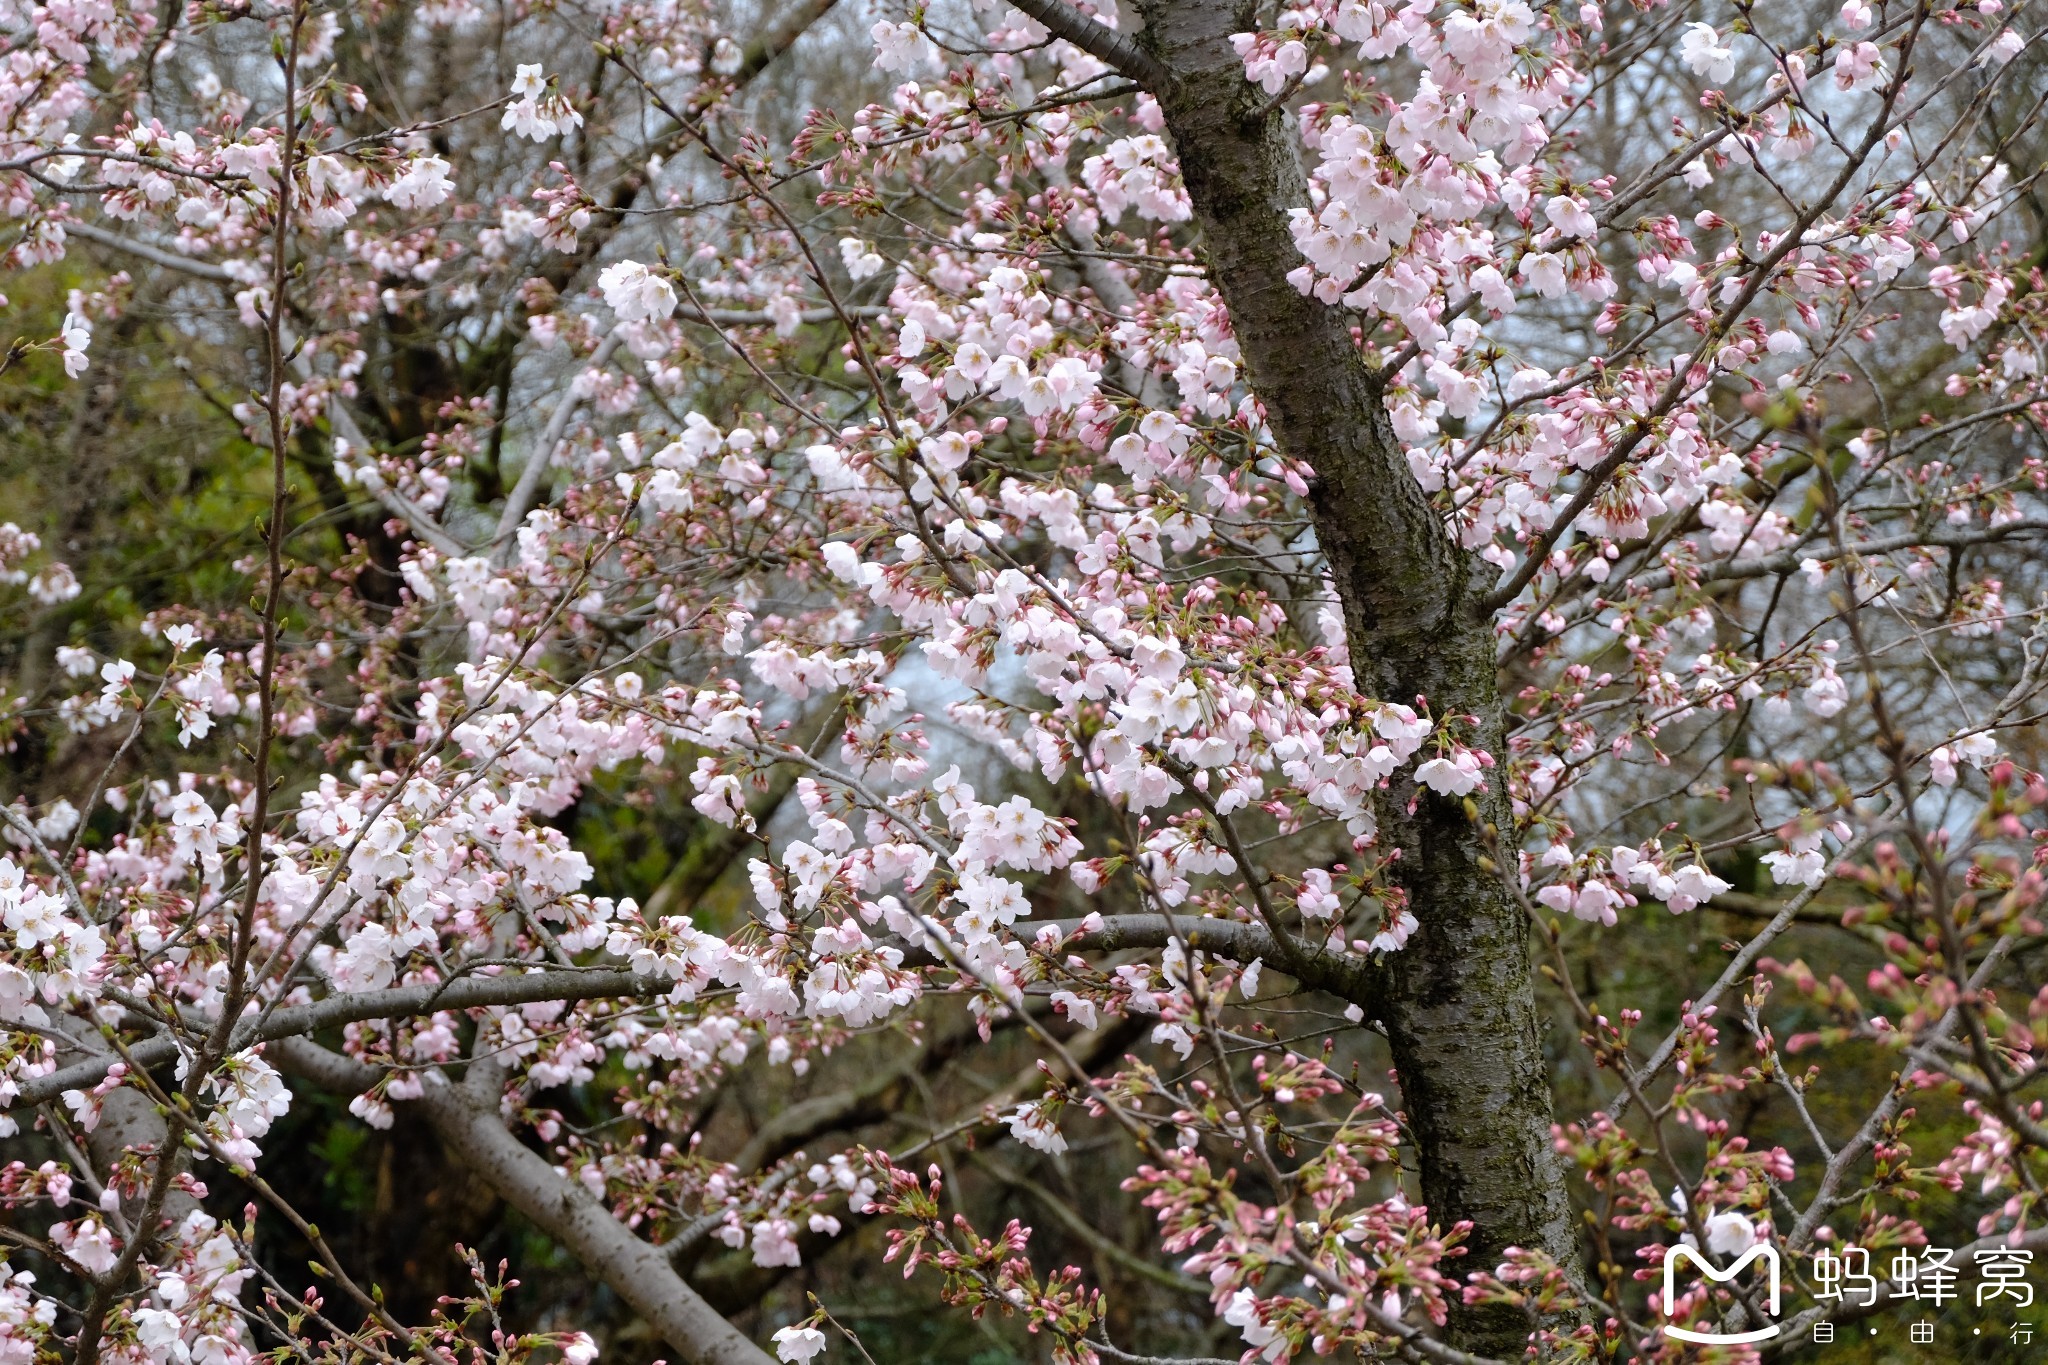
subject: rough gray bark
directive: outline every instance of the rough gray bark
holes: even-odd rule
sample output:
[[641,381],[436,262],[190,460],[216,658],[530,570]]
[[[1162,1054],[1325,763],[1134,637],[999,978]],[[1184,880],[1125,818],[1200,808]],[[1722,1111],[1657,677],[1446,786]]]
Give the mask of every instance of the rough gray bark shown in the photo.
[[[1477,716],[1473,742],[1499,757],[1505,753],[1489,620],[1479,604],[1492,575],[1454,543],[1410,472],[1386,414],[1379,383],[1361,358],[1347,316],[1301,295],[1284,276],[1302,262],[1288,230],[1288,210],[1310,202],[1294,120],[1247,80],[1228,36],[1256,27],[1248,8],[1213,0],[1139,0],[1145,46],[1171,74],[1156,90],[1194,207],[1210,272],[1230,310],[1245,369],[1281,447],[1315,468],[1312,502],[1321,546],[1342,599],[1358,687],[1369,696],[1404,703],[1426,695],[1432,714]],[[1443,1222],[1471,1221],[1469,1267],[1492,1269],[1509,1246],[1540,1249],[1576,1271],[1577,1243],[1561,1170],[1551,1147],[1551,1108],[1536,1014],[1525,916],[1490,868],[1481,829],[1458,803],[1399,785],[1380,809],[1381,838],[1402,852],[1392,874],[1410,897],[1421,928],[1381,974],[1376,1010],[1392,1046],[1429,1208]],[[1521,1355],[1530,1323],[1516,1311],[1454,1307],[1450,1335],[1464,1348],[1507,1358]],[[1474,798],[1479,821],[1506,829],[1509,811],[1497,768]]]

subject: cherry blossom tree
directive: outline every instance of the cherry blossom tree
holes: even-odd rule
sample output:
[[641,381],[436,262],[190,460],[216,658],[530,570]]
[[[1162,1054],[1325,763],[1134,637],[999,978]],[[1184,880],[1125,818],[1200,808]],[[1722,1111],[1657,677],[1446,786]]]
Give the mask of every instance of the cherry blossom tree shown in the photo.
[[[316,1227],[271,1134],[315,1094],[375,1131],[405,1119],[630,1308],[670,1358],[703,1365],[868,1355],[831,1303],[769,1298],[790,1274],[833,1257],[874,1259],[1063,1362],[1189,1359],[1679,1360],[1668,1323],[1748,1337],[1737,1359],[1921,1298],[1918,1264],[2021,1265],[2040,1245],[2044,1172],[2043,621],[2044,76],[2030,7],[2008,0],[1810,4],[1053,0],[860,11],[798,6],[57,2],[8,9],[0,161],[16,276],[65,292],[61,323],[14,341],[11,378],[72,387],[95,445],[119,441],[123,365],[160,355],[261,507],[229,555],[234,591],[114,610],[60,533],[0,526],[12,780],[0,877],[0,1169],[0,1361],[592,1360],[608,1346],[571,1324],[519,1321],[510,1268],[469,1253],[468,1287],[407,1318]],[[679,854],[649,886],[618,873],[588,835],[605,801],[685,823]],[[1728,1258],[1767,1244],[1788,1269],[1779,1315],[1741,1281],[1662,1293],[1665,1255],[1683,1244]],[[1101,1197],[1150,1227],[1134,1249],[1070,1194],[1082,1144]],[[1119,1299],[1172,1294],[1207,1326],[1168,1330]],[[1616,971],[1632,940],[1688,947],[1654,974]],[[1846,1248],[1880,1265],[1863,1297],[1841,1292]],[[742,1087],[778,1102],[735,1119]]]

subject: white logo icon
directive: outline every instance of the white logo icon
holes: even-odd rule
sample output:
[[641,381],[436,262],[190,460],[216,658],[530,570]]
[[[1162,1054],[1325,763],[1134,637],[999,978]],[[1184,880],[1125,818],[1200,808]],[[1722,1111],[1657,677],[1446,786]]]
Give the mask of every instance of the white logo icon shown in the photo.
[[[1681,1244],[1668,1249],[1664,1262],[1664,1313],[1668,1317],[1674,1314],[1677,1300],[1676,1273],[1681,1259],[1691,1261],[1711,1282],[1728,1283],[1753,1262],[1762,1260],[1768,1271],[1768,1313],[1775,1318],[1780,1310],[1780,1259],[1774,1246],[1760,1242],[1724,1270],[1717,1270],[1708,1259],[1693,1247]],[[1728,1334],[1697,1331],[1667,1324],[1662,1328],[1667,1336],[1694,1343],[1713,1344],[1757,1342],[1779,1335],[1781,1328],[1774,1323],[1748,1332]]]

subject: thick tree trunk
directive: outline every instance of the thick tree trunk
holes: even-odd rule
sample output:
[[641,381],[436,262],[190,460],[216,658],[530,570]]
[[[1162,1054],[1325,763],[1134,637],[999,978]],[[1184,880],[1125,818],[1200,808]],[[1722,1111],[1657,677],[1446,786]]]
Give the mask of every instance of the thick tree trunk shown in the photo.
[[[1390,702],[1427,698],[1432,714],[1478,716],[1473,743],[1504,756],[1492,636],[1479,600],[1484,564],[1456,547],[1413,477],[1388,421],[1379,384],[1361,358],[1347,316],[1301,295],[1284,276],[1302,262],[1288,230],[1289,210],[1309,202],[1295,122],[1247,81],[1228,35],[1252,28],[1252,17],[1219,0],[1142,0],[1145,45],[1171,74],[1157,91],[1200,225],[1209,268],[1230,310],[1246,370],[1281,447],[1316,470],[1312,496],[1318,535],[1344,606],[1354,669],[1360,691]],[[1509,1246],[1541,1249],[1576,1271],[1578,1249],[1561,1169],[1552,1149],[1549,1094],[1537,1023],[1525,918],[1488,864],[1481,830],[1460,803],[1402,786],[1381,805],[1381,837],[1402,852],[1392,871],[1409,895],[1421,929],[1386,965],[1378,1009],[1394,1054],[1430,1211],[1445,1223],[1471,1221],[1468,1266],[1491,1269]],[[1466,1349],[1519,1357],[1530,1323],[1517,1312],[1454,1309],[1452,1335]],[[1473,799],[1479,821],[1505,830],[1509,813],[1498,767]]]

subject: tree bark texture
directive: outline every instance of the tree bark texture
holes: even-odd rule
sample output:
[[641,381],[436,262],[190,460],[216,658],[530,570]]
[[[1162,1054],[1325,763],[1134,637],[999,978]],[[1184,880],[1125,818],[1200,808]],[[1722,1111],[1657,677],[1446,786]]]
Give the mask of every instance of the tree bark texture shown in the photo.
[[[1284,277],[1303,262],[1289,231],[1289,210],[1310,203],[1296,122],[1249,82],[1228,37],[1255,27],[1252,15],[1220,0],[1140,0],[1146,46],[1171,74],[1157,92],[1201,231],[1209,271],[1230,311],[1244,367],[1281,449],[1313,466],[1311,497],[1318,538],[1342,601],[1356,682],[1362,693],[1392,703],[1426,697],[1433,716],[1476,716],[1468,741],[1503,759],[1505,748],[1489,615],[1477,605],[1492,577],[1483,562],[1458,547],[1412,474],[1386,413],[1380,382],[1364,362],[1346,313],[1304,296]],[[1539,1249],[1576,1274],[1578,1245],[1561,1167],[1552,1147],[1550,1097],[1536,1014],[1526,917],[1489,863],[1483,827],[1510,828],[1501,767],[1472,796],[1477,823],[1458,802],[1398,781],[1379,810],[1381,840],[1401,852],[1392,875],[1409,896],[1420,927],[1403,950],[1388,956],[1373,995],[1393,1052],[1430,1212],[1444,1224],[1471,1221],[1466,1268],[1492,1269],[1509,1247]],[[1465,1349],[1509,1358],[1521,1356],[1531,1323],[1516,1310],[1456,1306],[1452,1338]]]

